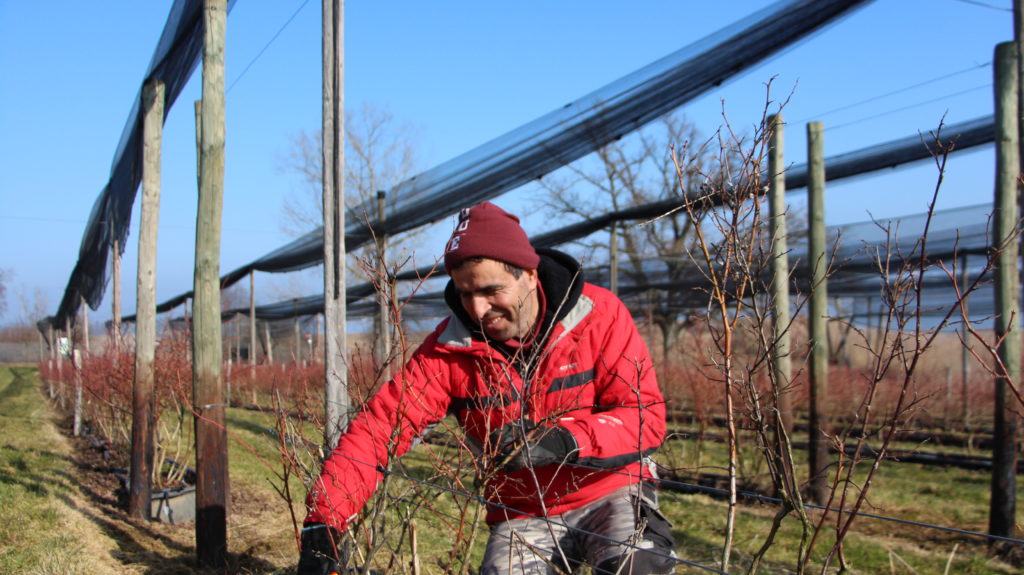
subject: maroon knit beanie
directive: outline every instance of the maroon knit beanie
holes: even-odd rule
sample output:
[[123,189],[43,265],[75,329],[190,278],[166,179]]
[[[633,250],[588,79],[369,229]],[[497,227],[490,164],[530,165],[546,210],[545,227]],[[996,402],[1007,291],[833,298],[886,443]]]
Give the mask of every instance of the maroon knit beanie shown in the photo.
[[472,207],[461,210],[458,223],[445,249],[445,270],[449,272],[467,258],[480,256],[504,262],[523,269],[537,269],[540,259],[521,226],[518,217],[508,213],[490,202],[484,202]]

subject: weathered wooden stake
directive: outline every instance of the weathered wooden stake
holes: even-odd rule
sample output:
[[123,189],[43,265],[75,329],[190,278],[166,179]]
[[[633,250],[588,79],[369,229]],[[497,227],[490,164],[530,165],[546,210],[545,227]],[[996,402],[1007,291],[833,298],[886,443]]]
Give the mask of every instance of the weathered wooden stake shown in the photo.
[[379,349],[378,355],[380,360],[381,370],[381,379],[386,380],[390,379],[390,370],[389,363],[391,352],[391,341],[392,329],[389,310],[389,300],[391,296],[391,285],[388,278],[387,261],[387,238],[383,225],[386,219],[386,192],[380,189],[377,193],[378,207],[378,220],[381,229],[376,233],[378,260],[378,279],[380,286],[378,295],[379,305],[377,338]]
[[197,477],[196,494],[196,530],[197,558],[202,565],[218,569],[226,567],[227,551],[227,516],[229,501],[229,485],[225,414],[225,393],[222,375],[222,342],[220,304],[220,255],[224,176],[225,114],[224,83],[224,61],[227,0],[204,0],[204,38],[201,113],[201,143],[194,285],[193,373]]
[[255,285],[254,278],[255,270],[250,270],[250,297],[249,328],[249,363],[251,367],[250,372],[250,378],[255,378],[255,367],[257,363],[256,328],[255,305]]
[[773,319],[773,340],[772,355],[781,427],[787,437],[792,437],[794,426],[791,395],[788,389],[791,381],[791,367],[790,350],[791,344],[790,325],[789,276],[785,189],[784,138],[784,121],[782,115],[773,115],[767,119],[771,130],[771,139],[769,143],[769,190],[770,222],[772,239],[771,252],[773,270],[772,277]]
[[[111,251],[112,273],[112,314],[111,327],[112,343],[116,354],[120,354],[121,346],[121,271],[120,273],[121,253],[119,247],[119,240],[114,238]],[[115,355],[115,359],[119,356]]]
[[73,419],[73,435],[76,437],[80,436],[83,416],[83,393],[82,370],[82,355],[80,350],[76,348],[72,348],[71,353],[72,366],[74,373],[75,389]]
[[264,323],[265,333],[265,351],[268,365],[272,365],[274,363],[273,354],[273,344],[270,331],[270,325],[269,321]]
[[[971,353],[971,348],[968,330],[969,326],[965,324],[961,328],[961,394],[962,424],[964,431],[970,432],[970,399],[969,388]],[[965,287],[969,285],[968,256],[965,252],[961,257],[961,286]],[[969,318],[968,295],[961,300],[964,316]]]
[[129,516],[141,519],[150,519],[154,447],[155,373],[154,366],[156,342],[156,300],[157,246],[161,180],[162,129],[165,105],[165,86],[160,80],[150,80],[145,84],[143,92],[143,176],[137,271],[135,364],[132,405],[133,415],[129,502]]
[[345,228],[344,193],[344,148],[343,144],[344,122],[343,108],[344,86],[343,15],[344,2],[340,0],[322,0],[323,24],[323,134],[323,178],[325,339],[325,419],[324,440],[327,447],[333,449],[347,424],[349,405],[347,389],[347,359],[345,251],[344,232]]
[[83,296],[81,299],[82,321],[81,320],[83,338],[82,339],[84,352],[87,356],[91,352],[90,341],[88,304]]
[[808,224],[810,281],[811,289],[809,308],[810,365],[809,380],[809,443],[810,499],[820,505],[826,503],[828,496],[828,447],[826,433],[827,419],[824,413],[824,401],[827,396],[829,351],[827,323],[827,307],[828,297],[826,273],[828,265],[824,217],[825,177],[823,126],[820,122],[807,123],[808,155]]
[[1020,387],[1021,363],[1019,256],[1019,194],[1020,156],[1018,126],[1018,88],[1017,47],[1015,43],[1007,42],[996,45],[994,64],[995,81],[996,175],[994,210],[995,223],[992,245],[999,246],[995,270],[996,338],[1003,338],[997,349],[1006,374],[995,379],[995,402],[993,424],[993,463],[991,483],[989,534],[1012,538],[1015,526],[1017,428],[1020,420],[1016,413],[1017,401],[1010,395],[1009,384]]
[[618,295],[618,259],[619,255],[618,250],[618,222],[613,222],[610,228],[609,235],[609,288],[612,293]]

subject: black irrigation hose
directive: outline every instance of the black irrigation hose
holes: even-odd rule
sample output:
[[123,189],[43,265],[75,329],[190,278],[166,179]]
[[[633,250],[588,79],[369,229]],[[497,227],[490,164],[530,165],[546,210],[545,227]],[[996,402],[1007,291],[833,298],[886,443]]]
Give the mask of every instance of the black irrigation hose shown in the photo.
[[[832,508],[809,503],[803,503],[806,508],[821,510],[838,513],[861,516],[908,525],[929,528],[952,533],[1019,544],[1024,544],[1024,540],[942,526],[859,511],[855,512],[850,510]],[[684,488],[689,491],[699,491],[717,495],[729,495],[729,490],[668,479],[659,478],[658,482],[661,486],[674,487],[680,490]],[[779,504],[784,503],[781,499],[748,491],[738,491],[736,495],[745,499],[768,503]],[[580,465],[576,464],[577,467],[583,467],[596,470],[601,468]]]

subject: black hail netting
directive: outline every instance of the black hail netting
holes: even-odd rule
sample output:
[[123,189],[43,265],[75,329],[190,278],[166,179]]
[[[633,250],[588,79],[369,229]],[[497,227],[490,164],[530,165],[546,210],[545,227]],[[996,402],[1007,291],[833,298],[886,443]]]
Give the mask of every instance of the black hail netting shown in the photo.
[[[783,0],[507,134],[399,184],[387,194],[390,204],[385,226],[350,220],[346,227],[346,250],[353,250],[371,239],[370,224],[380,233],[394,234],[416,228],[456,212],[460,207],[494,197],[563,166],[665,114],[843,16],[871,0]],[[67,319],[73,322],[82,296],[94,310],[101,304],[107,281],[107,258],[115,237],[123,241],[128,228],[131,206],[139,181],[139,119],[136,107],[125,130],[133,135],[115,159],[115,173],[127,168],[133,176],[112,178],[90,217],[79,258],[56,316],[48,320],[60,328]],[[231,285],[253,270],[288,271],[313,266],[322,260],[322,230],[318,230],[222,277],[222,286]],[[164,35],[174,47],[201,43],[200,1],[180,0],[174,4]],[[162,39],[154,60],[167,70],[190,71],[195,65],[199,48],[162,53],[166,43]],[[168,84],[168,109],[176,94]],[[355,213],[376,214],[369,205]],[[174,299],[184,301],[187,294]]]
[[[73,325],[83,297],[91,308],[97,309],[102,302],[108,279],[108,257],[116,242],[119,252],[123,253],[128,234],[133,203],[141,181],[142,159],[142,120],[140,109],[142,87],[136,96],[114,156],[109,179],[95,202],[88,219],[79,250],[79,255],[57,313],[43,321],[62,329],[67,319]],[[203,37],[203,0],[176,0],[171,8],[164,29],[142,83],[152,80],[161,80],[165,86],[164,121],[173,104],[197,66],[202,51]],[[229,12],[236,1],[228,0]]]
[[[923,318],[939,318],[946,315],[958,299],[952,277],[956,278],[962,290],[977,282],[977,288],[966,301],[970,320],[984,323],[995,311],[991,277],[987,270],[991,239],[989,215],[993,207],[987,204],[934,212],[929,223],[927,214],[923,214],[830,227],[827,233],[832,272],[828,282],[829,297],[838,300],[832,315],[841,315],[862,323],[887,311],[889,306],[902,307],[913,316],[917,308],[910,290],[897,297],[884,285],[894,283],[901,268],[903,280],[915,281],[922,253],[927,267],[922,276],[920,312]],[[708,306],[708,297],[701,291],[708,284],[696,270],[685,280],[670,279],[662,261],[644,261],[644,282],[631,281],[627,274],[619,273],[619,294],[636,313],[642,313],[645,295],[652,290],[693,296],[672,298],[667,305],[682,314],[699,313]],[[805,240],[793,237],[789,256],[793,292],[806,295],[810,291]],[[416,310],[416,317],[442,317],[449,312],[439,292],[413,296],[406,311]],[[608,286],[608,268],[587,270],[588,281]],[[352,315],[376,313],[376,304],[363,304],[349,308]],[[768,285],[771,269],[766,268],[761,281]],[[926,241],[921,242],[927,222],[928,226]],[[954,309],[953,319],[957,320],[959,312]],[[893,273],[882,273],[883,266]]]
[[[891,168],[932,157],[935,144],[930,135],[917,134],[866,148],[826,158],[826,181],[832,181]],[[600,215],[533,237],[532,242],[539,247],[552,247],[577,240],[617,222],[637,221],[655,217],[681,206],[680,199],[671,198]],[[322,258],[322,230],[318,229],[223,277],[222,285],[227,286],[241,279],[252,270],[279,273],[303,269],[320,263]],[[943,144],[953,143],[953,153],[992,142],[994,137],[994,118],[989,116],[944,127],[940,136]],[[786,190],[800,189],[807,184],[807,165],[801,164],[788,169],[786,175]],[[373,293],[374,289],[370,283],[348,287],[347,300],[351,304]],[[193,293],[188,292],[161,303],[157,308],[158,313],[164,313],[182,305]],[[398,275],[398,279],[413,280],[429,274],[432,265]],[[319,303],[322,309],[322,297]]]
[[[991,239],[989,215],[992,205],[984,204],[935,212],[929,220],[927,213],[830,227],[827,233],[832,272],[828,285],[829,296],[837,302],[833,313],[862,323],[885,312],[889,305],[898,306],[914,304],[908,300],[894,300],[883,287],[885,280],[892,282],[897,276],[880,272],[882,264],[894,271],[908,265],[916,269],[923,251],[928,268],[923,275],[920,310],[923,317],[944,317],[958,299],[951,276],[961,283],[961,290],[977,282],[978,286],[968,299],[968,314],[972,321],[985,322],[994,312],[994,296],[987,268]],[[700,291],[707,284],[697,271],[682,280],[670,278],[662,261],[652,259],[644,262],[643,282],[631,281],[627,274],[620,273],[619,294],[638,313],[642,313],[644,298],[652,291],[689,295],[670,299],[666,310],[685,314],[698,313],[707,306],[707,296]],[[278,325],[275,330],[283,330],[296,317],[308,319],[323,312],[323,295],[312,295],[254,307],[256,319]],[[403,319],[414,321],[438,320],[448,314],[448,309],[439,290],[412,296],[402,310]],[[791,238],[790,263],[793,291],[799,294],[809,293],[805,238]],[[350,289],[347,312],[350,319],[366,319],[378,313],[378,304],[375,300],[357,301],[374,292],[370,283]],[[588,281],[607,287],[609,274],[606,266],[585,266]],[[544,237],[566,238],[562,229],[532,239],[535,245],[549,247],[557,245]],[[247,307],[223,311],[224,321],[250,314]],[[400,277],[411,281],[424,275],[421,270],[403,273]],[[761,279],[767,285],[772,270],[766,268]],[[920,243],[928,223],[926,242]],[[572,236],[577,240],[588,234]],[[623,217],[613,221],[630,221]]]

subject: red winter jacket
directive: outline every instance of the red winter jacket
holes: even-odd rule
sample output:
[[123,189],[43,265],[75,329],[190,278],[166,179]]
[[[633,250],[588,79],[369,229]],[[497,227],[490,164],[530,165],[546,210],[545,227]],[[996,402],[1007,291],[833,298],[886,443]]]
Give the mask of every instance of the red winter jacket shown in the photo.
[[526,516],[556,515],[597,500],[620,486],[637,483],[645,472],[642,459],[660,446],[665,432],[665,408],[646,347],[625,305],[608,291],[579,279],[578,264],[568,256],[552,250],[539,250],[543,259],[538,272],[547,305],[541,333],[548,334],[537,347],[543,351],[527,359],[484,341],[467,326],[472,325],[449,288],[449,303],[456,315],[443,321],[415,352],[402,372],[366,402],[326,461],[308,496],[306,524],[323,523],[344,530],[373,493],[391,454],[401,456],[425,428],[453,412],[477,455],[496,451],[489,438],[506,424],[526,419],[542,426],[559,425],[570,431],[580,449],[576,464],[551,465],[508,473],[490,468],[485,493],[489,504],[488,523]]

